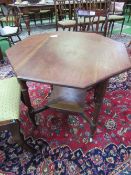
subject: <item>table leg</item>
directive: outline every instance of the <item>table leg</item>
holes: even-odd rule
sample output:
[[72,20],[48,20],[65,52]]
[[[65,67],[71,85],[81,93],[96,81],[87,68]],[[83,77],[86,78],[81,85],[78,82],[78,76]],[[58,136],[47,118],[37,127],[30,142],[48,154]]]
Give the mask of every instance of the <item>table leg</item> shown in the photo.
[[108,81],[106,81],[108,80],[104,81],[100,83],[99,83],[95,86],[94,95],[95,108],[93,118],[93,120],[90,126],[91,131],[90,135],[91,137],[90,136],[91,140],[93,136],[96,129],[96,128],[98,121],[98,117],[102,106],[103,100],[104,95],[105,95],[107,84]]
[[35,118],[34,109],[31,104],[31,103],[28,91],[28,87],[26,83],[26,81],[20,80],[19,81],[21,86],[22,92],[22,99],[24,103],[28,108],[28,110],[29,116],[33,124],[36,126]]

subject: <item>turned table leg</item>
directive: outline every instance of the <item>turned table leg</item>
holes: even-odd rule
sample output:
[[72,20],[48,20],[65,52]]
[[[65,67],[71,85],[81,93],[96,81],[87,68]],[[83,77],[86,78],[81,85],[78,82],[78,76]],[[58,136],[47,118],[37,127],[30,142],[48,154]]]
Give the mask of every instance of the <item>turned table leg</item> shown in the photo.
[[28,108],[28,110],[29,116],[33,124],[36,126],[35,117],[34,110],[31,104],[31,103],[28,91],[28,87],[26,83],[26,81],[20,80],[19,81],[21,86],[22,92],[22,100],[24,103]]
[[95,107],[93,116],[93,120],[90,126],[91,131],[90,136],[90,140],[91,142],[93,137],[95,130],[96,132],[96,128],[98,121],[98,119],[102,105],[104,96],[106,91],[107,83],[109,81],[104,81],[99,83],[95,86],[94,93],[94,97]]

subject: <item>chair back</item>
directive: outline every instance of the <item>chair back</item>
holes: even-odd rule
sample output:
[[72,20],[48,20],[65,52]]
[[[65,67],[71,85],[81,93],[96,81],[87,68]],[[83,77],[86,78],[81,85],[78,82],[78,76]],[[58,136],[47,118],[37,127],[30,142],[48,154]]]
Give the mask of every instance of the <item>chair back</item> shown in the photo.
[[92,19],[91,21],[92,31],[93,32],[102,34],[103,36],[107,36],[108,22],[108,10],[97,9],[96,11],[95,9],[95,15]]
[[105,9],[105,11],[108,7],[109,9],[110,1],[111,0],[74,0],[75,4],[74,2],[75,8],[75,9],[78,8],[78,9],[89,10],[94,10],[99,9],[100,10]]
[[21,16],[20,9],[17,7],[12,7],[8,9],[8,12],[6,16],[4,17],[6,18],[4,22],[6,26],[10,26],[14,27],[14,26],[19,28],[20,26],[21,20]]
[[58,21],[60,21],[66,19],[71,19],[72,18],[71,11],[71,7],[70,0],[54,0],[55,10],[56,23]]
[[110,8],[109,6],[110,14],[118,14],[122,15],[124,13],[124,9],[126,2],[123,0],[111,0],[110,3]]

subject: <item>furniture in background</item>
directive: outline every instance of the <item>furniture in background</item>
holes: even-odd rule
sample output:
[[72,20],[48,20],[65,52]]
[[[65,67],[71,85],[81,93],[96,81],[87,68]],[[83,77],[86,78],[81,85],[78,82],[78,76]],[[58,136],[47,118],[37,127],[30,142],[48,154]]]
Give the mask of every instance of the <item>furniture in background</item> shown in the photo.
[[77,30],[79,31],[94,32],[103,34],[105,37],[107,33],[108,21],[108,17],[109,1],[101,1],[95,0],[97,1],[85,0],[86,1],[80,0],[75,0],[74,6],[74,10],[73,10],[76,15],[77,23]]
[[48,19],[50,24],[51,22],[52,24],[53,18],[53,11],[50,9],[40,9],[39,13],[40,17],[41,24],[42,26],[43,20],[47,20]]
[[126,5],[126,12],[128,13],[128,17],[127,22],[129,22],[131,15],[131,2],[127,4]]
[[[56,29],[57,32],[59,27],[63,29],[64,31],[66,27],[67,29],[68,27],[69,32],[72,27],[74,31],[75,29],[76,31],[76,20],[74,16],[72,15],[71,6],[71,0],[54,0],[55,12]],[[68,7],[67,9],[67,5],[68,3]],[[73,1],[72,1],[73,3],[75,2]]]
[[39,19],[42,25],[43,20],[49,20],[49,23],[52,22],[53,15],[51,10],[49,9],[51,8],[43,9],[43,8],[40,4],[40,7],[37,3],[36,5],[34,4],[29,8],[28,9],[28,5],[27,3],[27,8],[23,8],[23,9],[20,8],[23,19],[25,17],[23,16],[28,16],[31,23],[31,21],[34,21],[34,24],[37,25],[37,22]]
[[[99,9],[106,10],[109,8],[110,4],[110,0],[102,1],[104,0],[94,0],[96,1],[88,0],[84,0],[86,1],[80,0],[66,0],[68,1],[63,0],[49,1],[50,2],[42,0],[39,2],[31,3],[35,1],[31,0],[27,3],[21,3],[9,4],[9,6],[15,7],[19,7],[20,10],[22,15],[23,19],[30,19],[26,21],[32,21],[32,19],[37,26],[36,21],[40,20],[42,25],[42,20],[45,19],[49,19],[49,23],[53,21],[53,17],[55,17],[56,20],[56,30],[58,30],[58,26],[63,28],[64,29],[66,28],[70,30],[73,27],[75,31],[76,17],[76,13],[75,15],[76,9],[81,8],[85,10],[92,10],[96,9],[97,10]],[[85,22],[82,17],[77,21],[77,25],[82,28],[81,26],[87,25],[89,25],[89,20],[87,17]],[[29,23],[31,22],[26,22],[27,24],[28,34],[30,34],[30,27]],[[104,19],[103,17],[100,17],[100,20],[99,20],[101,24],[103,23]],[[110,19],[111,23],[110,24],[110,28],[114,26],[113,25],[112,19]],[[114,17],[115,16],[110,16],[110,18]],[[61,4],[61,7],[59,7],[59,4]]]
[[[18,43],[18,44],[7,50],[7,54],[8,58],[14,69],[21,84],[22,89],[24,89],[23,94],[25,101],[25,103],[28,107],[31,118],[35,121],[35,114],[49,108],[54,108],[58,110],[66,111],[67,113],[72,112],[77,112],[89,122],[91,131],[90,132],[90,140],[91,142],[95,131],[98,124],[98,118],[101,108],[104,95],[106,90],[106,86],[109,78],[126,70],[130,68],[131,66],[125,46],[122,43],[114,41],[108,38],[94,33],[76,32],[56,32],[54,33],[48,33],[40,35],[32,36]],[[51,94],[45,107],[44,108],[36,109],[34,110],[31,104],[28,91],[28,87],[26,84],[26,80],[50,84],[52,88]],[[86,96],[88,95],[88,91],[94,88],[94,113],[87,117],[87,116],[84,110]],[[33,71],[29,71],[33,69]]]
[[125,20],[125,16],[123,15],[124,11],[125,3],[124,1],[122,2],[118,0],[112,0],[110,6],[110,13],[109,17],[110,25],[109,24],[110,31],[110,35],[111,37],[113,30],[115,21],[116,22],[122,21],[120,22],[122,22],[120,32],[121,35],[124,24]]
[[[7,15],[1,18],[0,19],[2,25],[0,29],[0,35],[1,37],[5,37],[8,38],[9,42],[10,40],[10,45],[15,43],[16,42],[21,40],[20,36],[19,35],[21,31],[21,15],[19,9],[15,7],[10,7],[8,10],[8,11]],[[17,37],[17,41],[15,38],[15,40],[12,38]]]
[[46,4],[42,2],[43,3],[36,1],[38,2],[31,0],[29,1],[18,1],[12,4],[8,4],[9,7],[15,7],[19,8],[21,13],[22,19],[23,19],[25,24],[26,24],[27,31],[30,36],[30,30],[31,22],[33,21],[36,26],[39,19],[42,25],[43,20],[49,20],[49,23],[52,22],[53,18],[53,10],[51,9],[54,9],[54,2],[52,5]]
[[[77,28],[77,30],[82,31],[98,33],[104,35],[102,36],[107,36],[108,32],[108,11],[106,10],[99,9],[98,11],[98,9],[93,11],[87,10],[79,10],[75,13],[77,13],[77,25],[78,23]],[[80,28],[78,28],[79,27],[80,25]]]

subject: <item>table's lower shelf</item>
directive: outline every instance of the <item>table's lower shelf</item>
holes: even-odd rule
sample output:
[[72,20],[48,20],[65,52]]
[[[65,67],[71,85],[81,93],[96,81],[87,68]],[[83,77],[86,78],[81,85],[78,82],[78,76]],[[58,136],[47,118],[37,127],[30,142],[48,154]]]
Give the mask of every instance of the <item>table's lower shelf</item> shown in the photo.
[[82,90],[84,89],[79,89],[64,87],[57,86],[53,86],[53,90],[48,102],[46,106],[49,106],[50,108],[54,108],[58,109],[63,110],[74,112],[82,113],[84,108],[86,93],[87,90],[86,89]]

